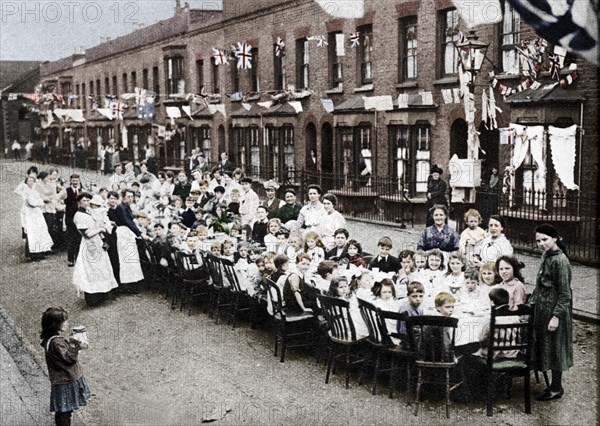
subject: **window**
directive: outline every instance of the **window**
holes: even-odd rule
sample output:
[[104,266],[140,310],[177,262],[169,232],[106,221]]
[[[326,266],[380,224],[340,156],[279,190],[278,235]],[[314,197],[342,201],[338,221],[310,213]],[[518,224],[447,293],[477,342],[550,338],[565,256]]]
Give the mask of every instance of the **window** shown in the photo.
[[110,94],[110,78],[106,76],[104,84],[105,90],[104,92],[106,96]]
[[398,190],[401,191],[403,187],[411,182],[410,173],[408,169],[410,158],[409,126],[392,126],[389,133],[390,137],[390,146],[391,150],[390,157],[392,159],[390,172],[392,177],[398,179]]
[[98,79],[96,81],[96,94],[98,98],[98,101],[101,96],[101,81],[102,80]]
[[[339,59],[339,54],[344,48],[344,34],[340,32],[332,32],[328,34],[328,53],[329,75],[329,87],[334,89],[341,87],[343,79],[342,70],[342,65]],[[338,47],[338,41],[340,44]]]
[[211,129],[207,125],[202,127],[195,127],[191,128],[191,135],[192,139],[193,147],[199,148],[199,152],[203,154],[209,162],[211,158]]
[[296,84],[297,88],[302,89],[309,89],[309,44],[308,39],[305,38],[297,40],[296,45],[296,53],[297,75]]
[[78,83],[75,87],[76,104],[78,109],[80,109],[82,104],[80,99],[80,86]]
[[185,94],[184,66],[183,57],[179,56],[175,56],[173,57],[165,57],[165,66],[166,88],[168,94]]
[[148,90],[149,88],[149,80],[148,69],[143,69],[142,76],[142,88]]
[[399,57],[400,61],[399,68],[399,81],[401,82],[417,78],[417,49],[418,45],[417,36],[417,16],[411,16],[400,20],[399,36],[400,38],[399,42],[400,52]]
[[343,127],[338,130],[338,145],[337,150],[338,168],[338,172],[344,176],[344,184],[357,184],[356,178],[363,171],[365,167],[370,167],[371,155],[371,141],[372,131],[370,123],[365,123],[355,127]]
[[87,84],[83,83],[81,85],[81,105],[83,110],[86,111],[87,111],[87,102],[86,89],[86,85]]
[[360,34],[359,45],[357,48],[357,60],[359,61],[358,65],[360,70],[360,84],[364,85],[373,83],[372,61],[373,41],[373,31],[371,25],[361,27],[357,28],[357,32]]
[[258,48],[252,48],[251,52],[252,56],[252,67],[248,72],[250,83],[250,87],[252,92],[258,92],[260,89],[258,73]]
[[89,95],[90,97],[94,97],[95,96],[94,89],[94,82],[93,80],[89,82]]
[[71,87],[71,82],[62,82],[60,85],[60,93],[65,96],[67,96],[71,95],[72,85]]
[[122,85],[123,93],[128,93],[128,77],[127,73],[123,73],[122,76]]
[[220,91],[220,86],[219,71],[218,66],[215,62],[215,58],[211,58],[212,83],[212,93],[216,94],[221,92]]
[[501,47],[501,65],[503,73],[512,74],[519,74],[519,54],[516,48],[520,43],[520,16],[507,1],[504,6],[504,14],[502,24],[500,49]]
[[132,73],[131,71],[131,87],[133,91],[134,89],[138,87],[137,84],[137,74],[134,70]]
[[286,55],[282,52],[277,55],[277,46],[275,45],[273,46],[274,80],[274,89],[279,90],[284,90],[286,86],[285,65],[284,59]]
[[430,130],[429,125],[418,124],[416,127],[416,168],[415,189],[416,193],[427,193],[427,183],[430,167]]
[[155,94],[155,102],[159,102],[160,98],[160,85],[159,74],[159,70],[158,66],[154,66],[152,70],[153,76],[153,90]]
[[282,172],[284,173],[280,176],[282,182],[294,181],[295,175],[295,163],[294,140],[294,136],[293,127],[289,126],[285,126],[282,130],[283,136],[283,167]]
[[112,75],[112,95],[117,96],[118,96],[119,93],[117,77],[115,74],[113,77]]
[[441,55],[441,75],[444,76],[453,75],[457,73],[458,60],[457,53],[454,42],[458,41],[458,20],[459,16],[456,9],[451,9],[440,12],[440,35],[438,39],[441,41],[441,45],[440,49]]
[[196,63],[196,80],[197,88],[196,93],[200,93],[204,85],[204,61],[202,60],[197,60]]

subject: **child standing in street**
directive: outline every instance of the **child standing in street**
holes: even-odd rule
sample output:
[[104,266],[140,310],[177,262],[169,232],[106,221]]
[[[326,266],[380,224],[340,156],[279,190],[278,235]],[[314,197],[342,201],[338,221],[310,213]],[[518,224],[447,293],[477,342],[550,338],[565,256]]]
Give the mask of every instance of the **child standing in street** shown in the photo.
[[61,333],[67,333],[69,326],[67,312],[62,308],[51,307],[44,312],[41,322],[42,328],[41,335],[41,345],[44,349],[51,384],[50,411],[55,413],[55,422],[57,426],[67,426],[71,424],[72,411],[86,405],[91,393],[83,376],[82,370],[78,361],[78,355],[82,346],[81,342],[72,337],[67,340]]

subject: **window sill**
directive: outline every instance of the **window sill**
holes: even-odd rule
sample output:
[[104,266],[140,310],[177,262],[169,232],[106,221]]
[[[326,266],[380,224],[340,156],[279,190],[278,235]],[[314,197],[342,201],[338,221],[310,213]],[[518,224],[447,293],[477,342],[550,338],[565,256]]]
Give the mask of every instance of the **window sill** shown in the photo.
[[396,85],[396,88],[399,89],[404,89],[417,88],[418,86],[418,85],[417,81],[409,81],[401,83],[400,83]]
[[521,74],[509,74],[501,73],[503,74],[499,74],[495,75],[495,78],[500,81],[509,80],[520,80],[524,79],[523,75]]
[[370,92],[374,90],[374,85],[372,84],[368,84],[360,87],[358,87],[353,90],[354,92],[355,93]]
[[447,76],[449,77],[444,77],[433,81],[433,85],[447,85],[460,83],[459,82],[458,76]]
[[343,94],[344,91],[342,82],[338,86],[338,87],[330,89],[325,91],[326,94]]

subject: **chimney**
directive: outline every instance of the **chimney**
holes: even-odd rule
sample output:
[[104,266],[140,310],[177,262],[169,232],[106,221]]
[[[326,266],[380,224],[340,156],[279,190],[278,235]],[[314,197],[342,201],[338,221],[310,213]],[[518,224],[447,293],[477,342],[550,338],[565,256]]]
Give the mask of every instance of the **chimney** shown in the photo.
[[174,14],[175,16],[179,15],[179,14],[181,10],[181,4],[180,0],[176,0],[175,3]]

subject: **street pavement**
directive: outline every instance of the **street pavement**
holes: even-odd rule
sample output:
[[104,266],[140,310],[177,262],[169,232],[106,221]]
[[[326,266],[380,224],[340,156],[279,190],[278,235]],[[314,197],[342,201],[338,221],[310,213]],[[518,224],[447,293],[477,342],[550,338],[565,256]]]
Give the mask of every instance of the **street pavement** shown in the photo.
[[[45,363],[36,356],[33,349],[0,306],[0,328],[1,332],[0,357],[0,425],[53,425],[53,417],[47,410],[50,392]],[[365,251],[372,253],[377,253],[377,241],[384,235],[391,237],[394,243],[393,254],[397,254],[401,249],[415,249],[423,224],[416,224],[414,228],[404,229],[387,224],[347,219],[347,227],[352,237],[361,242]],[[573,279],[572,283],[574,311],[581,320],[598,321],[598,269],[573,263]],[[538,256],[525,253],[516,253],[526,266],[524,274],[528,291],[533,290],[539,260]],[[92,172],[62,168],[61,175],[67,178],[71,172],[79,172],[85,182],[101,187],[106,179]],[[16,173],[23,176],[29,163],[12,163],[2,162],[2,179],[6,178],[5,173],[9,173],[13,179]],[[74,424],[83,424],[81,419],[74,415]]]

